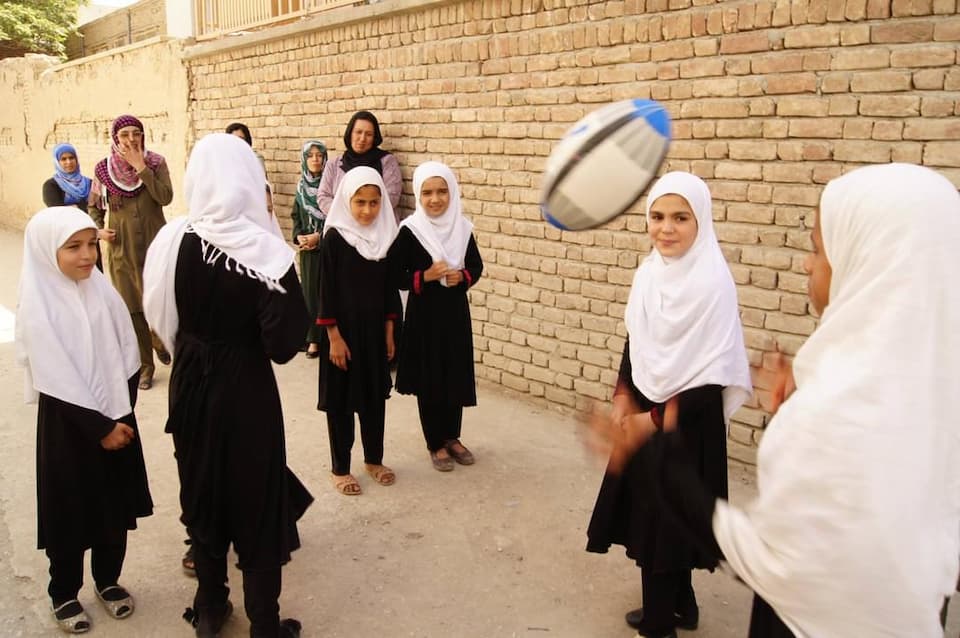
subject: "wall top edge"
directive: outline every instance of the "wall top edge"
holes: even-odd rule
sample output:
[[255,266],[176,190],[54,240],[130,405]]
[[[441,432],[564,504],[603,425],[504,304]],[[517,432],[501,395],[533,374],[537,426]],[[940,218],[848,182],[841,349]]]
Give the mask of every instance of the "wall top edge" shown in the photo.
[[109,58],[118,55],[144,48],[150,47],[161,43],[182,41],[181,39],[165,35],[157,35],[143,40],[119,47],[106,50],[80,58],[64,62],[52,68],[52,70],[59,71]]
[[239,49],[246,48],[320,30],[362,22],[369,20],[442,5],[454,4],[449,0],[384,0],[373,4],[342,7],[310,16],[293,23],[272,27],[267,27],[259,31],[233,36],[227,35],[217,40],[190,45],[184,49],[183,59],[187,61]]

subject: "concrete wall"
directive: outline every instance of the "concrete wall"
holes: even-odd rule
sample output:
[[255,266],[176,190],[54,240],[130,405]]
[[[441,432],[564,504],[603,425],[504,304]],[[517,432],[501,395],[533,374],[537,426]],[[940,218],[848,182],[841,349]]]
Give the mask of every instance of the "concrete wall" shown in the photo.
[[[935,166],[960,186],[960,68],[957,63],[960,22],[955,1],[800,0],[713,2],[709,0],[477,0],[430,5],[392,0],[374,6],[335,12],[290,31],[274,30],[246,40],[188,48],[193,84],[193,120],[199,135],[237,118],[249,123],[278,191],[277,211],[289,210],[298,174],[298,147],[305,138],[320,137],[339,153],[346,119],[357,109],[372,109],[382,121],[386,148],[396,153],[408,180],[417,164],[430,158],[445,161],[456,169],[488,270],[472,294],[478,375],[553,404],[579,407],[610,396],[625,335],[622,318],[633,271],[648,249],[643,217],[634,211],[593,232],[562,233],[541,222],[537,206],[540,174],[553,142],[576,120],[598,105],[633,96],[662,100],[674,117],[674,141],[666,168],[690,170],[707,179],[714,196],[717,231],[738,285],[751,364],[762,367],[776,339],[787,352],[794,352],[817,323],[809,312],[801,263],[809,245],[810,215],[827,180],[863,163],[903,161]],[[754,400],[737,414],[731,433],[731,455],[750,462],[767,415],[768,394],[760,387]],[[413,206],[408,183],[403,205]]]
[[29,217],[43,206],[41,195],[42,183],[53,174],[52,150],[57,143],[67,141],[76,145],[83,173],[91,176],[95,163],[110,151],[110,124],[119,114],[130,113],[140,118],[146,127],[146,147],[164,155],[169,163],[176,197],[168,211],[183,210],[180,185],[187,155],[190,126],[187,106],[188,94],[187,75],[181,59],[181,45],[177,40],[156,39],[64,64],[43,55],[0,60],[0,101],[4,106],[0,113],[0,224],[21,229]]

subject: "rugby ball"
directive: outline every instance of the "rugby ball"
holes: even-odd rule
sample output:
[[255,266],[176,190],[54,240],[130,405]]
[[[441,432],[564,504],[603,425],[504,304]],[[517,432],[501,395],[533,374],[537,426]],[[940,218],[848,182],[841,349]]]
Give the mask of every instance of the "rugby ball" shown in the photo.
[[580,230],[596,227],[624,212],[639,199],[656,174],[669,148],[671,123],[669,115],[662,105],[653,100],[633,99],[610,104],[590,113],[568,130],[551,152],[546,164],[541,190],[540,203],[542,215],[547,222],[563,230]]

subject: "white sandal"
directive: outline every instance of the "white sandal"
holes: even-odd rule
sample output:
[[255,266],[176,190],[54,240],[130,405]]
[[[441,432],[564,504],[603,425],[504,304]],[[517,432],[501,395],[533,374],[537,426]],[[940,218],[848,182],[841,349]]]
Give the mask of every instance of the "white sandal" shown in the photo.
[[[115,619],[123,619],[129,617],[134,611],[135,606],[132,596],[122,587],[118,585],[112,585],[101,590],[97,590],[96,593],[98,598],[107,612]],[[106,593],[115,590],[125,595],[119,599],[113,600],[105,598]]]
[[[57,607],[51,607],[54,619],[60,629],[66,633],[79,634],[88,632],[91,628],[91,621],[82,606],[76,598],[63,603]],[[80,611],[72,616],[61,618],[57,615],[67,607],[74,603],[79,607]]]

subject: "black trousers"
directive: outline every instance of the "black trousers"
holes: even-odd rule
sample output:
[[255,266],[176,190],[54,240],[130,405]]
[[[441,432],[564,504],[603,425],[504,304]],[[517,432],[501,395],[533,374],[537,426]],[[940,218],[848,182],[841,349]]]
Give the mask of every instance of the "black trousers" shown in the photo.
[[[45,551],[50,563],[49,569],[50,579],[48,592],[55,607],[76,598],[83,584],[83,570],[85,549],[67,550],[47,548]],[[123,529],[113,537],[93,546],[91,550],[91,571],[98,591],[118,583],[125,556],[127,539],[127,530]]]
[[[250,623],[250,638],[276,638],[279,634],[279,605],[278,601],[282,586],[281,567],[273,569],[243,571],[244,608]],[[200,543],[193,538],[194,555],[198,584],[194,600],[194,609],[199,616],[225,606],[229,593],[227,582],[227,555],[228,545],[214,547]]]
[[[350,473],[351,452],[355,439],[355,427],[353,413],[328,409],[326,413],[333,474],[342,476]],[[373,404],[365,407],[364,411],[358,412],[365,464],[382,465],[385,422],[385,400],[381,400]]]
[[646,569],[641,569],[643,593],[643,615],[645,630],[652,634],[667,634],[676,627],[675,613],[684,613],[697,605],[692,583],[692,569],[654,573]]
[[755,594],[753,599],[748,638],[794,638],[794,634],[782,621],[770,605],[759,596]]
[[446,441],[460,438],[463,410],[462,406],[457,405],[430,403],[418,397],[417,402],[421,425],[425,441],[430,452],[435,452],[442,448]]

